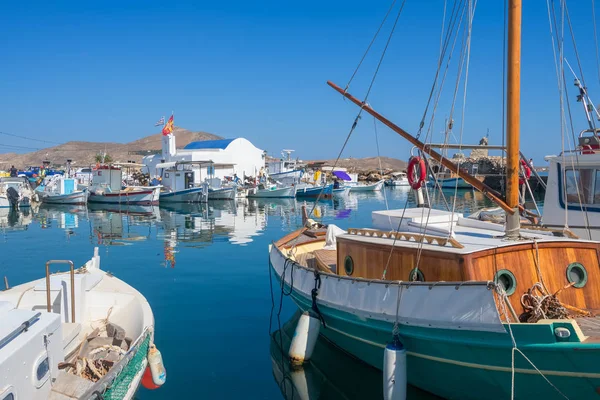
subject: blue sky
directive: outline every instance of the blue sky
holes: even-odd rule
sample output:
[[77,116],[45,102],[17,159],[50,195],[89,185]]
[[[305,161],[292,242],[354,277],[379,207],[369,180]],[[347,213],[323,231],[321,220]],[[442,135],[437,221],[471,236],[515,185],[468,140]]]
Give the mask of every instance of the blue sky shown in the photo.
[[[359,109],[342,99],[325,84],[328,79],[345,86],[390,3],[347,0],[288,2],[204,1],[168,2],[148,0],[137,2],[11,2],[4,4],[0,22],[1,77],[0,82],[0,131],[56,142],[75,140],[126,142],[157,132],[153,122],[175,110],[175,125],[231,137],[243,136],[275,156],[284,148],[293,148],[302,159],[335,158]],[[408,1],[369,100],[372,106],[411,133],[417,130],[436,68],[443,1]],[[541,164],[543,156],[560,152],[559,103],[545,1],[524,1],[522,77],[522,149]],[[501,98],[503,1],[478,1],[474,23],[463,143],[476,142],[490,129],[490,144],[501,144]],[[600,98],[590,1],[569,1],[569,6],[586,79],[592,98]],[[372,118],[364,116],[343,155],[357,157],[377,155]],[[378,126],[381,155],[407,159],[411,146],[385,127]],[[383,35],[349,90],[362,99],[383,45]],[[452,69],[436,115],[435,141],[440,141],[444,118],[449,112],[455,73]],[[45,143],[0,136],[0,152],[11,151],[3,146],[46,147]],[[574,123],[577,131],[586,127],[583,113],[576,107]],[[573,66],[576,62],[568,37],[567,57]],[[569,84],[569,94],[574,106],[577,91]]]

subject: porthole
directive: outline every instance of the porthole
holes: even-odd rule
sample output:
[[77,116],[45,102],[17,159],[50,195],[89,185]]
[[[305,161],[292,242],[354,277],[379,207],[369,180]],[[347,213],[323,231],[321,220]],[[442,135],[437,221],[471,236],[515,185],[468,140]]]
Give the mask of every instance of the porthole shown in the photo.
[[511,295],[515,292],[517,284],[516,279],[513,273],[508,270],[504,269],[498,271],[495,276],[494,281],[498,284],[503,288],[507,295]]
[[573,283],[573,286],[577,288],[581,288],[585,286],[587,282],[588,277],[587,276],[587,272],[584,266],[580,263],[575,262],[570,264],[567,268],[566,273],[567,278],[570,283]]
[[409,277],[408,280],[412,282],[413,281],[425,282],[424,276],[421,270],[415,268],[409,273]]
[[346,275],[350,276],[353,274],[354,270],[354,264],[353,260],[351,256],[347,255],[345,258],[344,263],[344,268]]

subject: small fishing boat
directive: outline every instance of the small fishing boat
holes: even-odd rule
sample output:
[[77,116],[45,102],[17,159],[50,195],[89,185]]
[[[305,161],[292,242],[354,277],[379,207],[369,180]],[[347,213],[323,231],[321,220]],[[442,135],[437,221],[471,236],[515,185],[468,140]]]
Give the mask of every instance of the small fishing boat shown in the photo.
[[333,184],[326,185],[305,185],[296,187],[296,197],[317,197],[321,196],[323,198],[330,198],[333,193]]
[[43,190],[39,194],[42,203],[53,204],[61,204],[78,205],[87,204],[88,194],[87,190],[76,190],[76,180],[73,178],[66,178],[61,175],[52,175],[44,179]]
[[32,188],[31,185],[26,177],[0,177],[0,207],[5,208],[9,207],[18,208],[30,207],[32,202],[37,200],[37,195]]
[[377,182],[372,184],[367,184],[351,186],[350,188],[350,192],[370,192],[381,191],[384,185],[384,180],[381,180]]
[[406,173],[404,172],[394,172],[389,175],[391,175],[390,179],[386,180],[385,182],[385,186],[393,186],[391,187],[400,186],[406,187],[411,185],[410,184]]
[[295,186],[283,187],[280,188],[274,185],[267,188],[264,184],[260,184],[254,188],[247,189],[247,198],[292,198],[296,197],[296,190]]
[[209,184],[200,182],[200,168],[194,170],[194,165],[200,166],[208,162],[166,162],[157,164],[156,169],[161,171],[161,183],[163,188],[160,194],[160,203],[195,203],[206,202],[208,198]]
[[90,187],[88,201],[92,203],[129,204],[150,205],[158,203],[157,199],[157,187],[151,187],[146,188],[142,187],[122,187],[122,171],[120,167],[109,165],[100,165],[93,170],[92,184]]
[[[87,399],[99,397],[104,398],[132,399],[148,366],[155,378],[145,384],[161,385],[167,377],[160,356],[154,346],[154,317],[150,306],[142,294],[122,280],[100,269],[100,257],[95,247],[93,258],[80,268],[75,269],[73,261],[51,260],[46,263],[46,277],[0,291],[0,317],[2,321],[0,332],[0,368],[3,385],[0,389],[2,399],[22,398],[35,400],[50,399]],[[50,267],[57,264],[67,264],[70,272],[50,274]]]
[[272,160],[267,162],[267,173],[270,178],[284,184],[293,184],[299,182],[303,175],[304,171],[301,166],[300,159],[293,160],[291,157],[291,153],[295,151],[283,149],[282,152],[282,158],[280,159]]

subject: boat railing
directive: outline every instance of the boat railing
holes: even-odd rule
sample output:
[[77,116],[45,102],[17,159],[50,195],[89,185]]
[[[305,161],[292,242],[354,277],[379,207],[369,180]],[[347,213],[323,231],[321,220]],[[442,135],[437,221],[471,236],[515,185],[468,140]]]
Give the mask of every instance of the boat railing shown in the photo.
[[445,246],[448,244],[455,248],[465,248],[462,244],[453,238],[409,232],[389,231],[384,231],[372,229],[366,229],[348,228],[348,234],[353,235],[378,238],[387,238],[397,240],[411,241],[412,240],[418,243],[423,242],[440,246]]
[[75,323],[75,280],[74,265],[72,261],[68,260],[50,260],[46,262],[46,286],[47,308],[47,312],[51,312],[51,302],[50,269],[50,265],[61,264],[69,264],[70,268],[70,281],[71,303],[71,321],[69,322]]

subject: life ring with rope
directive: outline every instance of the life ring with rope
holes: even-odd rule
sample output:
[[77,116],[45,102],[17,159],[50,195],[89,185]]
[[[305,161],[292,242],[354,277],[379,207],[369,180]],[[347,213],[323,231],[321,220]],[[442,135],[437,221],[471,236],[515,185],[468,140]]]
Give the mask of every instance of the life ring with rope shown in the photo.
[[529,180],[531,176],[532,172],[530,167],[526,161],[522,159],[521,160],[521,165],[523,168],[524,172],[524,176],[522,175],[519,176],[519,185],[521,185],[525,184],[526,180]]
[[[425,161],[422,157],[414,156],[410,158],[409,163],[407,169],[408,180],[411,187],[415,190],[421,188],[426,178],[426,168]],[[415,169],[418,165],[418,171]]]

